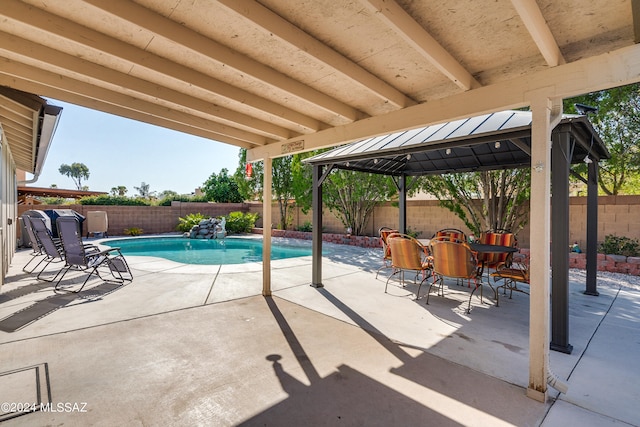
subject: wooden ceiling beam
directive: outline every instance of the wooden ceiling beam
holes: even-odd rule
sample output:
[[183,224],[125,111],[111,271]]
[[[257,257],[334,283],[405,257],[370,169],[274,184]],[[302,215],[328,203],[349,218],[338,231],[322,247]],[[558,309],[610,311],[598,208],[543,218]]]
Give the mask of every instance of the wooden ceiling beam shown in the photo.
[[128,96],[48,71],[4,59],[0,61],[0,85],[6,85],[21,90],[72,103],[116,115],[216,140],[245,148],[276,142],[255,134],[199,117]]
[[631,0],[632,18],[633,22],[634,34],[634,43],[640,43],[640,0]]
[[5,33],[0,32],[0,36],[3,40],[3,45],[1,49],[15,57],[22,55],[34,58],[43,63],[78,76],[82,76],[102,87],[123,88],[127,88],[123,92],[130,96],[162,101],[166,104],[180,107],[198,112],[204,117],[217,117],[230,123],[236,123],[240,126],[254,132],[273,139],[286,139],[298,134],[278,126],[211,103],[207,101],[156,84],[76,57]]
[[[188,87],[196,87],[203,91],[225,98],[240,105],[250,107],[267,114],[272,114],[277,118],[284,116],[292,120],[291,116],[297,115],[296,119],[301,119],[299,114],[270,100],[263,98],[202,73],[98,32],[58,16],[14,0],[5,0],[0,11],[0,15],[20,23],[26,26],[25,32],[32,28],[47,32],[55,36],[72,42],[92,51],[99,52],[130,64],[173,79],[180,82]],[[297,125],[315,130],[323,127],[317,120],[307,118]],[[21,34],[15,34],[25,39]]]
[[534,100],[544,97],[551,99],[563,99],[594,91],[640,82],[640,43],[610,52],[550,68],[517,78],[453,95],[445,98],[395,111],[349,124],[265,146],[252,149],[247,152],[247,161],[254,161],[267,157],[279,157],[285,154],[287,144],[295,143],[303,146],[295,152],[325,148],[386,134],[502,110],[527,106]]
[[388,26],[394,30],[400,37],[436,67],[439,71],[445,75],[463,90],[468,90],[482,85],[437,41],[401,7],[393,0],[360,0],[363,4]]
[[548,65],[552,67],[566,63],[558,45],[540,9],[535,0],[512,0],[513,5],[544,58]]
[[[199,54],[219,62],[223,66],[233,68],[239,72],[255,78],[263,83],[289,94],[324,111],[350,121],[354,121],[366,117],[364,113],[284,74],[228,47],[152,11],[132,2],[112,2],[100,0],[85,0],[90,4],[120,18],[180,45]],[[291,121],[315,131],[323,127],[318,121],[314,124],[309,117],[282,107],[283,112],[273,111],[273,115],[284,119],[291,115]]]
[[334,69],[383,100],[401,108],[416,104],[416,102],[404,94],[333,49],[257,2],[252,0],[239,1],[235,0],[219,0],[217,1],[246,19],[249,20],[277,37]]

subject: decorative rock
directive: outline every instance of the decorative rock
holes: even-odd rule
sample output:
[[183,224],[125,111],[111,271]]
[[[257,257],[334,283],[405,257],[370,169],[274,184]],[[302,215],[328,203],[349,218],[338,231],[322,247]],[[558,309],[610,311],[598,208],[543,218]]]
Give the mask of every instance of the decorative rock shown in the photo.
[[201,220],[198,224],[193,226],[189,232],[185,233],[185,237],[188,237],[192,239],[214,239],[226,237],[225,225],[226,221],[224,217],[222,219],[212,218]]

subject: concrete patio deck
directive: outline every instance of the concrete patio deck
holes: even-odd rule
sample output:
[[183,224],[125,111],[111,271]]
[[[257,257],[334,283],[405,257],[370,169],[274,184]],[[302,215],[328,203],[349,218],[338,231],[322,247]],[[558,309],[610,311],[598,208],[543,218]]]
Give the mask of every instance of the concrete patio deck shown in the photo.
[[[386,271],[375,280],[381,251],[327,244],[323,264],[324,289],[310,287],[311,257],[272,261],[273,298],[263,298],[261,264],[210,266],[185,265],[151,257],[127,257],[134,275],[133,282],[115,290],[93,280],[81,297],[54,297],[51,284],[39,282],[21,270],[29,257],[27,250],[17,253],[0,295],[0,327],[16,325],[14,314],[37,305],[45,315],[13,332],[0,331],[0,403],[34,402],[39,396],[55,410],[33,412],[6,420],[3,425],[337,425],[515,425],[519,426],[614,425],[640,426],[640,370],[636,369],[640,347],[640,291],[625,283],[625,276],[599,278],[600,297],[584,296],[584,273],[572,270],[570,293],[570,342],[574,348],[572,355],[550,352],[551,371],[570,385],[566,396],[553,391],[544,405],[525,396],[528,377],[528,296],[519,293],[495,306],[488,287],[483,305],[474,296],[472,313],[465,313],[469,289],[450,284],[443,298],[432,294],[428,307],[423,298],[416,301],[414,284],[403,288],[393,281],[385,295]],[[0,417],[9,418],[5,406]]]

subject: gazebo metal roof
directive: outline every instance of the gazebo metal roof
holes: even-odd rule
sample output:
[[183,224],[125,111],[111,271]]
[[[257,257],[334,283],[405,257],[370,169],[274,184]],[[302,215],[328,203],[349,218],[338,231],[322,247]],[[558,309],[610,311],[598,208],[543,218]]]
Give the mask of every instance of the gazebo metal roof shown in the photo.
[[[531,131],[532,117],[530,111],[503,111],[365,139],[334,149],[305,160],[312,165],[333,165],[338,168],[388,175],[423,175],[523,167],[531,165]],[[593,162],[609,157],[609,152],[585,115],[565,115],[552,132],[569,132],[575,144],[571,153],[571,163],[583,162],[587,155]]]

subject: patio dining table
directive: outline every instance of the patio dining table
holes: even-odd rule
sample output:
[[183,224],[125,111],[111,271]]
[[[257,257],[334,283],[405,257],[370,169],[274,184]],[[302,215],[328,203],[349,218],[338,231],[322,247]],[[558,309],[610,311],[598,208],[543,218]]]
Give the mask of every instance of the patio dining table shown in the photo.
[[[495,245],[479,243],[470,243],[469,245],[471,249],[479,253],[514,253],[519,251],[519,247],[511,246]],[[480,276],[483,274],[485,266],[485,261],[482,261]]]
[[518,251],[519,247],[486,244],[478,243],[470,243],[469,245],[471,248],[473,250],[480,253],[514,253]]

